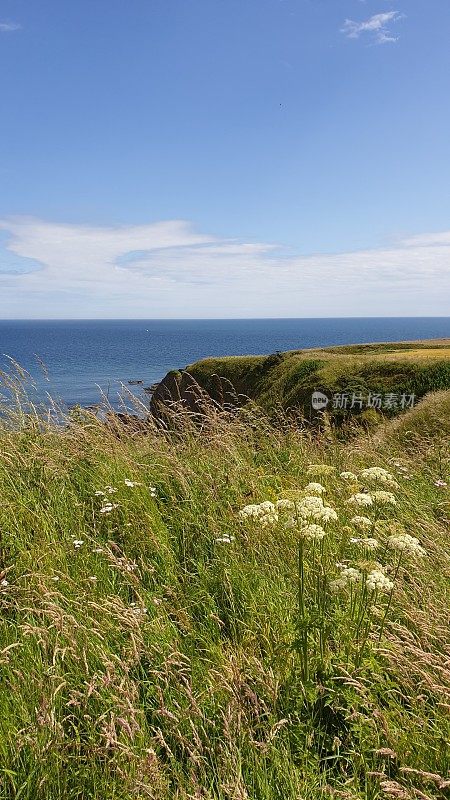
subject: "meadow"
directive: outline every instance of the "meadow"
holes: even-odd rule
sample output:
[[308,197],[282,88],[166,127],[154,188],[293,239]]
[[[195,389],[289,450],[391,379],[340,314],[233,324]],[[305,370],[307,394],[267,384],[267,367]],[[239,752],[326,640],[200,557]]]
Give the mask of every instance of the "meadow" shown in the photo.
[[200,422],[181,407],[174,407],[166,429],[154,422],[135,434],[79,409],[58,425],[18,403],[3,412],[0,424],[0,670],[0,798],[28,800],[145,800],[284,800],[412,798],[441,800],[450,796],[450,631],[449,478],[450,398],[449,390],[430,393],[415,408],[370,430],[356,429],[343,442],[328,417],[314,433],[299,413],[273,421],[253,403],[232,414],[212,404]]

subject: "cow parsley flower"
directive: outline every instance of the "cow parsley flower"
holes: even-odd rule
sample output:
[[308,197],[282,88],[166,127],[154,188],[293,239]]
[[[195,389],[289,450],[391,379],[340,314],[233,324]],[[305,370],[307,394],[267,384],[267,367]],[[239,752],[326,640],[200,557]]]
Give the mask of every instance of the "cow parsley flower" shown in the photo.
[[405,533],[403,534],[393,535],[388,538],[388,547],[410,556],[415,557],[422,557],[426,555],[426,551],[420,544],[418,539]]
[[442,479],[438,479],[438,480],[434,482],[434,484],[436,487],[443,488],[447,487],[447,483],[443,480]]
[[276,504],[276,508],[279,510],[292,510],[295,508],[295,504],[292,500],[286,499],[279,499]]
[[371,537],[365,538],[352,537],[349,541],[353,544],[357,544],[372,550],[379,548],[379,543],[377,539]]
[[354,482],[358,481],[358,477],[354,472],[348,471],[344,471],[340,473],[340,476],[343,480],[354,481]]
[[100,513],[105,514],[105,513],[109,513],[119,506],[117,505],[119,504],[115,504],[108,502],[107,501],[100,509]]
[[350,523],[362,530],[369,530],[372,526],[372,521],[368,517],[357,515],[351,518]]
[[364,506],[370,506],[374,503],[371,495],[367,493],[356,493],[351,496],[347,501],[347,503],[355,505]]
[[396,505],[396,499],[392,492],[381,490],[372,492],[372,497],[374,501],[380,504],[387,505]]
[[358,570],[356,568],[350,567],[344,564],[339,563],[336,565],[340,570],[340,574],[338,578],[330,582],[330,586],[332,590],[337,590],[344,588],[348,585],[359,583],[362,578],[362,573]]
[[124,482],[127,487],[132,488],[136,487],[137,486],[142,486],[142,484],[141,482],[133,481],[129,479],[125,479]]
[[79,549],[84,543],[84,540],[75,539],[74,538],[73,543],[75,549]]
[[326,533],[322,526],[315,524],[309,524],[304,527],[302,527],[300,532],[303,537],[309,540],[313,541],[317,541],[321,540],[325,537]]
[[245,520],[250,519],[259,521],[263,527],[278,523],[278,515],[275,504],[270,501],[265,501],[260,504],[249,504],[239,511],[239,517]]
[[299,515],[303,517],[311,516],[318,511],[320,511],[324,506],[323,500],[319,496],[309,495],[304,497],[296,504],[296,508]]
[[215,539],[216,544],[217,543],[225,543],[229,544],[233,542],[235,539],[235,537],[231,535],[227,534],[223,534],[222,536]]
[[362,469],[361,476],[362,479],[367,482],[380,483],[393,488],[398,488],[398,484],[395,479],[388,471],[383,468],[379,467],[371,467],[363,470]]
[[322,484],[315,482],[311,482],[306,485],[305,490],[311,494],[315,494],[320,495],[327,491],[326,490],[324,486]]
[[366,584],[369,591],[375,591],[388,592],[392,590],[394,585],[392,581],[380,570],[375,569],[368,573],[366,580]]
[[337,521],[338,517],[337,513],[331,506],[325,506],[316,513],[315,518],[320,520],[321,522],[325,523],[333,521]]
[[271,512],[273,513],[263,514],[260,518],[260,522],[262,526],[263,527],[267,527],[271,525],[273,525],[277,523],[279,518],[277,513],[275,512]]

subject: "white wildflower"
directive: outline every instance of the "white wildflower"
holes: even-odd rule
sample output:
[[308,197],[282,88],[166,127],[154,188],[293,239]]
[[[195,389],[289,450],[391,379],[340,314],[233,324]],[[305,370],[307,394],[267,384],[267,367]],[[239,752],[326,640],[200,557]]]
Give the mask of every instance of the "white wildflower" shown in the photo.
[[353,544],[357,544],[372,550],[379,548],[379,543],[377,539],[369,537],[367,538],[362,538],[354,537],[349,540]]
[[321,540],[325,537],[326,533],[322,526],[315,524],[309,524],[301,528],[301,535],[310,540],[315,541]]
[[388,547],[410,556],[417,557],[423,557],[426,553],[425,549],[420,544],[418,539],[405,533],[391,536],[388,539]]
[[84,543],[84,540],[75,539],[74,538],[73,543],[75,549],[79,549]]
[[157,495],[157,491],[156,487],[152,486],[149,487],[150,496],[152,497],[156,497]]
[[131,603],[130,606],[131,611],[138,616],[144,615],[147,614],[147,608],[140,606],[136,603]]
[[268,525],[275,524],[278,520],[278,516],[275,504],[270,501],[265,501],[260,504],[251,504],[246,506],[238,512],[241,519],[250,519],[257,520],[265,527]]
[[315,482],[311,482],[306,485],[305,490],[311,494],[315,494],[320,495],[327,491],[326,490],[324,486],[322,484]]
[[223,536],[216,538],[215,541],[217,543],[225,543],[229,544],[233,542],[235,539],[235,537],[227,534],[223,534]]
[[275,504],[270,501],[265,501],[260,504],[259,505],[260,513],[263,514],[267,513],[271,513],[275,511]]
[[119,506],[119,505],[108,502],[100,508],[100,513],[104,514],[105,513],[109,513]]
[[331,582],[330,586],[332,590],[337,590],[345,587],[350,584],[354,584],[360,582],[362,578],[361,572],[355,568],[346,565],[338,562],[336,565],[341,571],[339,577]]
[[142,484],[141,482],[133,481],[129,479],[125,479],[124,482],[127,487],[132,488],[136,487],[137,486],[142,486]]
[[374,503],[371,495],[367,493],[356,493],[351,496],[347,501],[347,503],[355,505],[366,506],[370,506]]
[[444,480],[440,479],[436,481],[435,480],[434,485],[437,487],[443,488],[447,487],[447,483]]
[[7,587],[9,584],[8,580],[4,578],[0,581],[0,585],[3,587]]
[[276,505],[277,510],[293,510],[295,507],[295,503],[292,501],[288,499],[278,499]]
[[388,471],[383,468],[379,467],[370,467],[362,470],[361,474],[361,478],[365,481],[369,482],[380,483],[393,488],[398,488],[398,485],[395,479]]
[[317,511],[315,515],[315,519],[317,519],[324,523],[337,520],[338,516],[336,512],[332,507],[328,506],[324,506],[323,508]]
[[382,490],[372,492],[372,497],[374,501],[380,504],[396,505],[396,499],[394,495],[390,492]]
[[101,490],[97,490],[96,492],[95,490],[95,496],[104,496],[105,494],[105,492]]
[[270,513],[262,515],[259,519],[262,526],[265,527],[276,524],[277,523],[279,518],[277,512],[272,512],[274,513]]
[[371,528],[373,523],[368,517],[357,515],[351,518],[350,523],[362,530],[367,530]]
[[353,481],[358,481],[358,477],[357,476],[354,472],[348,471],[344,471],[340,473],[340,477],[344,480]]
[[368,573],[366,581],[367,588],[371,591],[376,591],[387,592],[391,591],[394,585],[392,581],[379,569],[375,569]]
[[105,486],[105,491],[109,493],[110,494],[116,493],[119,490],[115,487],[111,486],[107,486],[106,488]]
[[259,516],[259,506],[256,504],[249,504],[242,508],[238,513],[238,514],[241,519],[256,518]]

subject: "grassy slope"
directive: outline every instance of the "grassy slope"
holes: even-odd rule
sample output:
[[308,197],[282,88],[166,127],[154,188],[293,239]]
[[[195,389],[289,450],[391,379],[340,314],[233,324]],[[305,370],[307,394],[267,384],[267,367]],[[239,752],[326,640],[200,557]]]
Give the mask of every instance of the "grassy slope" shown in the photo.
[[[262,419],[210,417],[201,434],[186,423],[166,438],[155,430],[140,438],[118,438],[89,415],[60,432],[23,418],[19,430],[1,429],[0,474],[1,587],[0,797],[27,800],[123,800],[127,798],[237,800],[400,797],[445,798],[447,790],[438,786],[449,773],[450,637],[447,624],[450,595],[448,540],[449,490],[433,485],[438,478],[448,478],[449,392],[438,395],[377,433],[377,440],[363,437],[349,447],[326,437],[314,440],[290,427],[275,431]],[[298,614],[297,538],[291,530],[242,525],[236,514],[243,504],[276,498],[305,486],[307,464],[324,461],[339,470],[382,464],[399,475],[398,506],[386,515],[402,521],[427,549],[427,558],[402,564],[381,641],[377,639],[386,597],[373,600],[378,609],[359,664],[356,657],[363,633],[357,635],[344,598],[329,597],[327,607],[330,641],[322,659],[314,625],[309,630],[310,675],[302,680],[300,655],[293,645]],[[348,542],[347,524],[354,511],[345,502],[352,489],[336,476],[328,479],[328,497],[340,516],[325,542],[320,570],[313,551],[306,558],[306,605],[314,611],[315,582],[322,568],[332,575],[338,557],[362,558]],[[118,507],[101,515],[99,489]],[[216,542],[224,533],[236,538],[231,544]],[[143,486],[127,487],[124,479],[138,480]],[[156,486],[155,499],[147,487]]]
[[287,352],[269,356],[249,356],[205,359],[190,365],[187,369],[207,392],[217,400],[232,399],[234,393],[253,399],[268,411],[280,405],[284,409],[299,406],[308,417],[311,413],[311,394],[316,389],[322,390],[330,396],[334,393],[353,392],[364,394],[395,392],[399,394],[415,394],[417,398],[423,397],[427,392],[450,387],[450,340],[437,340],[430,342],[420,342],[348,346]]

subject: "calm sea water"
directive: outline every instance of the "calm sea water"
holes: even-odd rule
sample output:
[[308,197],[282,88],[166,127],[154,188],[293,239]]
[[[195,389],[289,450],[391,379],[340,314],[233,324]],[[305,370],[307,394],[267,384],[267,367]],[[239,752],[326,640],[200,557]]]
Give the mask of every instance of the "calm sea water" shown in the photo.
[[[0,369],[10,369],[7,356],[13,358],[35,377],[37,389],[33,390],[37,400],[48,392],[55,398],[69,405],[77,403],[88,406],[101,400],[101,391],[107,393],[113,405],[117,405],[121,382],[128,386],[129,381],[143,381],[143,386],[148,386],[162,378],[171,369],[182,368],[196,360],[210,356],[271,353],[275,351],[342,344],[450,337],[450,318],[354,318],[346,319],[184,320],[34,321],[0,321]],[[37,358],[44,362],[48,371],[48,382],[44,377]]]

